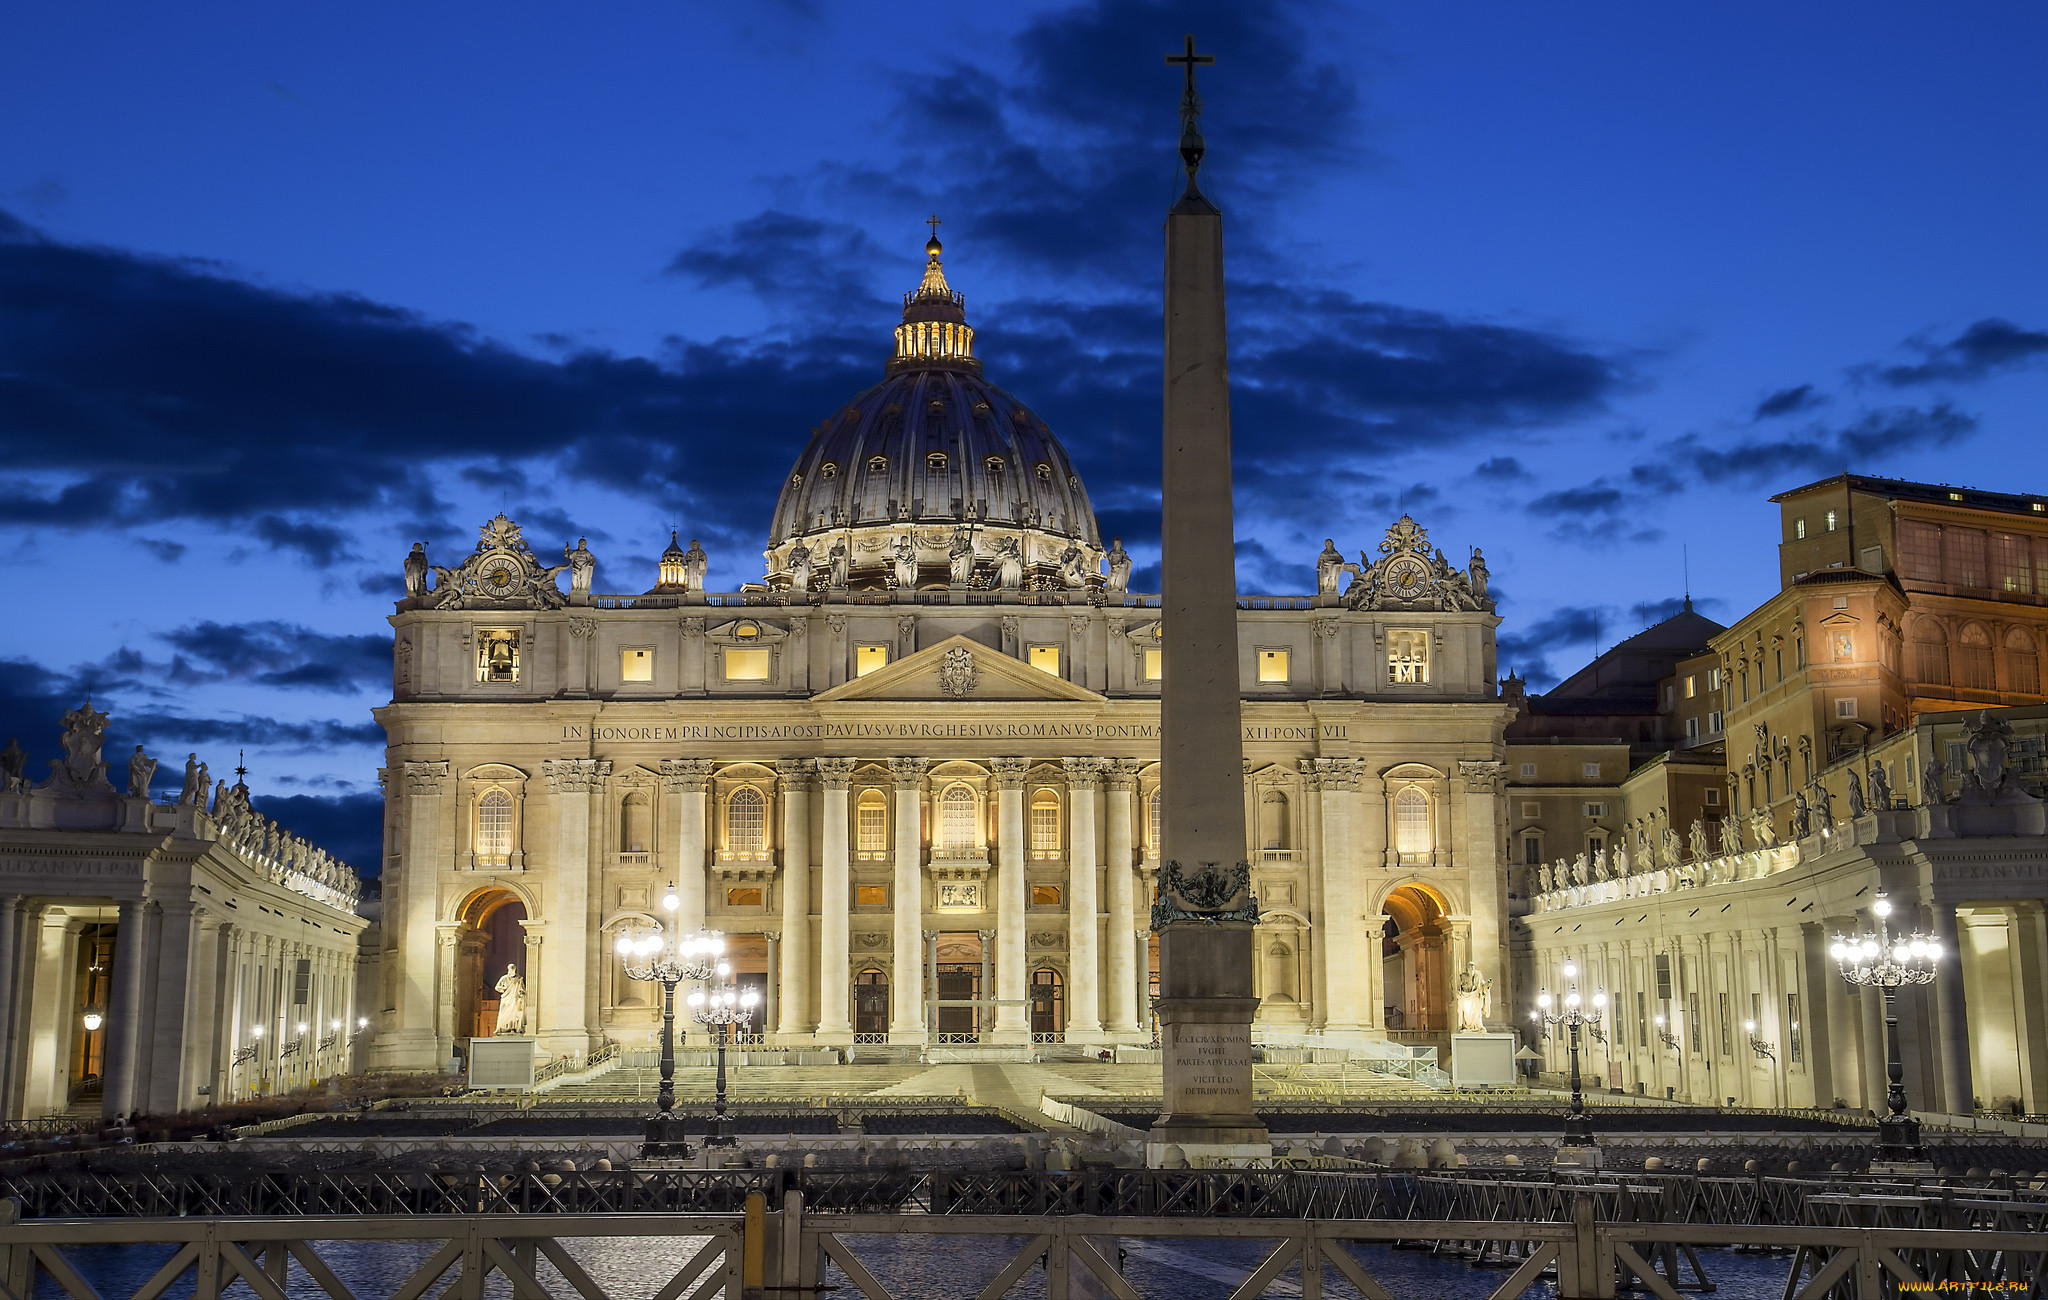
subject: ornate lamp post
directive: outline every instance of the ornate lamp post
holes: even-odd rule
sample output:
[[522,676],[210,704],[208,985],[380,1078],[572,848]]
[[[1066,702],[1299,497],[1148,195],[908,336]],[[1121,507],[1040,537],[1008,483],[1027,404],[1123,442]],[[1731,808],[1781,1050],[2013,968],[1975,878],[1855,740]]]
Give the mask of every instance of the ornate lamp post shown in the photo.
[[1878,931],[1857,936],[1838,935],[1830,949],[1844,979],[1853,986],[1878,988],[1882,992],[1886,1033],[1889,1114],[1879,1120],[1879,1161],[1917,1164],[1925,1161],[1918,1122],[1911,1117],[1904,1088],[1896,1008],[1896,990],[1905,985],[1927,985],[1934,981],[1941,952],[1940,942],[1917,931],[1906,937],[1891,937],[1887,919],[1892,906],[1881,891],[1871,907],[1878,920]]
[[[649,1157],[688,1156],[682,1121],[674,1116],[674,992],[678,983],[708,979],[723,963],[724,938],[716,931],[702,931],[686,938],[664,936],[659,933],[622,933],[616,945],[627,977],[661,984],[663,991],[663,1018],[661,1036],[660,1081],[656,1114],[650,1118],[643,1153]],[[663,903],[672,914],[679,903],[672,889]]]
[[1591,1147],[1595,1141],[1584,1105],[1579,1055],[1582,1029],[1598,1031],[1608,1000],[1603,990],[1595,990],[1590,1011],[1583,1009],[1581,996],[1576,987],[1578,969],[1574,963],[1566,962],[1561,973],[1570,982],[1558,1010],[1553,1011],[1553,999],[1546,988],[1539,992],[1537,1002],[1538,1010],[1531,1013],[1531,1019],[1547,1026],[1563,1025],[1568,1031],[1567,1041],[1570,1065],[1571,1103],[1564,1125],[1564,1138],[1568,1144]]
[[731,1146],[735,1144],[726,1107],[726,1051],[728,1032],[732,1025],[749,1023],[759,998],[753,989],[739,990],[729,982],[731,966],[720,960],[715,971],[721,983],[716,987],[694,989],[688,996],[693,1018],[708,1027],[717,1026],[715,1132],[706,1139],[706,1146]]
[[1675,1052],[1680,1048],[1680,1041],[1676,1034],[1667,1027],[1666,1017],[1660,1013],[1654,1017],[1654,1023],[1657,1030],[1658,1036],[1664,1047]]

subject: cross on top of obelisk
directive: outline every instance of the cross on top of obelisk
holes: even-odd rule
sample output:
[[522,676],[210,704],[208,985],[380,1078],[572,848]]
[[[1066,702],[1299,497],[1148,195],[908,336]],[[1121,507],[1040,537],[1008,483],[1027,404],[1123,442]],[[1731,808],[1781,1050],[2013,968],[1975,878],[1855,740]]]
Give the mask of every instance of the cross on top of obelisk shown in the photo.
[[936,229],[938,225],[942,224],[942,220],[935,214],[928,218],[926,224],[932,229],[932,237],[936,239]]
[[1195,175],[1205,151],[1205,145],[1199,133],[1197,124],[1201,109],[1201,101],[1196,88],[1196,67],[1215,63],[1215,56],[1196,53],[1194,35],[1186,34],[1183,53],[1164,56],[1167,65],[1182,65],[1185,70],[1185,87],[1180,107],[1183,128],[1180,149],[1188,175],[1190,192],[1195,189]]

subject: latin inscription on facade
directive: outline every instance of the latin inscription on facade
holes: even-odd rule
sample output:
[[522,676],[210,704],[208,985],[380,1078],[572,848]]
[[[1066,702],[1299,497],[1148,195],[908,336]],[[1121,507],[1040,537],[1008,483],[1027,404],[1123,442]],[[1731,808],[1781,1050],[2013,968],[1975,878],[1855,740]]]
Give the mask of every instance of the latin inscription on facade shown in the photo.
[[[1159,726],[1151,723],[1039,722],[720,723],[630,726],[563,724],[562,739],[574,741],[667,742],[870,740],[1158,740]],[[1243,728],[1244,741],[1330,742],[1347,740],[1346,724],[1285,726],[1248,725]]]

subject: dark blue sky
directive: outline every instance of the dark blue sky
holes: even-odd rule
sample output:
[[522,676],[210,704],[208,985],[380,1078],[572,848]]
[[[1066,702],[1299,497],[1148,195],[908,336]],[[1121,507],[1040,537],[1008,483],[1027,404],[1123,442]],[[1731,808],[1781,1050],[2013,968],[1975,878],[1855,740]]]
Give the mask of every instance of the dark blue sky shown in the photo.
[[1702,609],[1726,620],[1767,596],[1775,577],[1771,493],[1845,468],[2024,491],[2048,487],[2040,426],[2048,306],[2041,247],[2048,149],[2048,12],[2034,5],[1217,4],[853,5],[767,0],[751,6],[350,5],[9,7],[0,34],[0,537],[17,575],[0,712],[41,762],[55,751],[55,711],[89,686],[116,712],[116,739],[225,766],[247,744],[258,788],[369,867],[379,738],[367,710],[388,696],[388,604],[412,539],[450,564],[502,502],[542,547],[589,535],[603,590],[644,590],[671,521],[706,540],[717,584],[757,577],[769,504],[810,427],[875,378],[934,209],[994,380],[1043,413],[1071,449],[1104,518],[1148,567],[1156,557],[1159,218],[1174,189],[1175,75],[1159,58],[1190,28],[1222,60],[1206,80],[1211,183],[1228,211],[1243,587],[1301,591],[1323,536],[1366,550],[1405,507],[1453,557],[1483,545],[1503,596],[1503,661],[1545,683],[1676,601],[1684,552]]

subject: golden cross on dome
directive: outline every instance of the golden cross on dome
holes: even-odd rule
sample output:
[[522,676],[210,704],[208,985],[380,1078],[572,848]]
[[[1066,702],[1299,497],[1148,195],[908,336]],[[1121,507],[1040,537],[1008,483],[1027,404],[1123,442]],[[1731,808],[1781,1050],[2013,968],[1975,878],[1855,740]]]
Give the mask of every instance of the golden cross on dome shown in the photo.
[[938,225],[942,224],[942,220],[935,215],[927,219],[926,224],[932,229],[932,237],[936,239],[936,229]]

